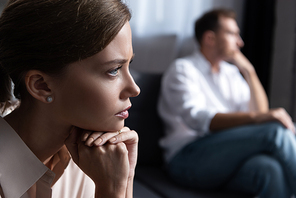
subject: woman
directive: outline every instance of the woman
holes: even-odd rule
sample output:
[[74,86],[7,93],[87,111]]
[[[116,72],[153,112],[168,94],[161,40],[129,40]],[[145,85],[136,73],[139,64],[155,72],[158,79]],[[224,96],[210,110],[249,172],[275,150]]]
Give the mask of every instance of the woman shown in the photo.
[[[129,98],[139,95],[139,90],[129,72],[129,64],[134,56],[131,43],[131,30],[129,25],[130,13],[127,7],[119,0],[17,0],[10,0],[4,10],[0,19],[0,93],[1,105],[3,112],[11,105],[12,98],[11,91],[11,80],[14,85],[14,94],[20,101],[19,107],[0,120],[0,181],[1,197],[132,197],[132,188],[137,155],[137,146],[138,138],[137,133],[124,126],[124,121],[128,116],[128,110],[131,106]],[[68,151],[71,155],[71,160]]]

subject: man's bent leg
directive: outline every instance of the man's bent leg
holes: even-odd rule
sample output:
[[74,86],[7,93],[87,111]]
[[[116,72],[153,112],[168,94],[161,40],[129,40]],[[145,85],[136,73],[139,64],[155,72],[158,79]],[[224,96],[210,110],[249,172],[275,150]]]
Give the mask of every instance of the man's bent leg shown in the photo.
[[289,182],[289,186],[294,188],[293,191],[295,194],[296,180],[296,142],[291,131],[286,129],[277,123],[265,123],[267,124],[253,125],[233,128],[203,137],[183,148],[171,161],[168,165],[168,170],[173,179],[186,186],[190,186],[196,188],[212,189],[221,187],[228,182],[244,163],[248,159],[259,154],[267,154],[272,156],[281,163]]
[[232,191],[251,193],[255,195],[259,195],[262,198],[291,198],[291,194],[292,194],[286,179],[285,174],[280,163],[275,159],[267,155],[257,155],[247,160],[226,186],[225,188]]

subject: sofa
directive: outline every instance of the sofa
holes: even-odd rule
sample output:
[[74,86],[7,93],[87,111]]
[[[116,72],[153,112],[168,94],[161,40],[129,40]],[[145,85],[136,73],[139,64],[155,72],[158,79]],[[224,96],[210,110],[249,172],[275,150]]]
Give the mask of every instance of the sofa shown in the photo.
[[134,192],[135,197],[144,198],[144,197],[157,198],[250,198],[255,196],[250,195],[230,193],[217,191],[218,192],[206,192],[199,189],[190,189],[179,185],[170,179],[164,168],[163,152],[158,143],[160,138],[164,135],[162,122],[157,113],[157,103],[159,92],[162,74],[141,72],[132,69],[131,73],[141,90],[140,96],[131,99],[132,107],[129,111],[130,114],[128,119],[126,119],[126,125],[137,132],[139,136],[139,146],[138,161],[136,169]]

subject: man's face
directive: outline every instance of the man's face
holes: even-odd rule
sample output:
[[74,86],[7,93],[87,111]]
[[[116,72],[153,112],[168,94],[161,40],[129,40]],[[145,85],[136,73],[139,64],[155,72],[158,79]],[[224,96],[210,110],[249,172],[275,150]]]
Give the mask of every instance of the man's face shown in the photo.
[[220,27],[216,33],[215,32],[216,38],[216,43],[217,55],[221,57],[224,60],[231,60],[236,52],[240,50],[241,47],[243,47],[244,43],[240,36],[240,31],[238,26],[235,20],[231,18],[224,17],[220,17],[219,21],[220,25]]

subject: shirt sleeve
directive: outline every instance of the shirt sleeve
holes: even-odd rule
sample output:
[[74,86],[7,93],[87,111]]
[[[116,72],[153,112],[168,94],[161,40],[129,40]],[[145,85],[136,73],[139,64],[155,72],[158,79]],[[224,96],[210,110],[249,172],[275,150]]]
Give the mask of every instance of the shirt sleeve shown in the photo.
[[209,132],[209,126],[212,119],[217,112],[217,110],[208,106],[207,103],[206,98],[201,88],[201,82],[204,77],[194,65],[189,61],[184,59],[180,59],[174,62],[170,70],[164,78],[163,83],[163,97],[172,113],[177,116],[189,127],[193,129],[198,132],[203,133]]

